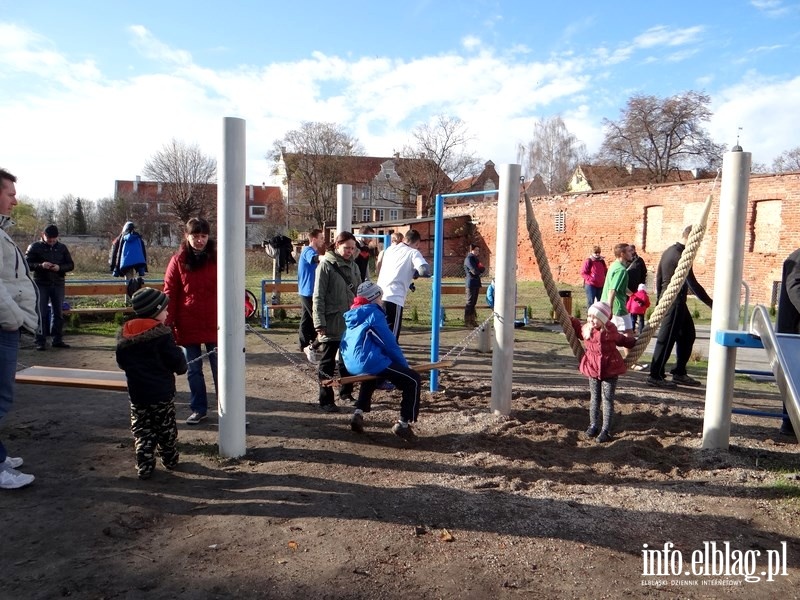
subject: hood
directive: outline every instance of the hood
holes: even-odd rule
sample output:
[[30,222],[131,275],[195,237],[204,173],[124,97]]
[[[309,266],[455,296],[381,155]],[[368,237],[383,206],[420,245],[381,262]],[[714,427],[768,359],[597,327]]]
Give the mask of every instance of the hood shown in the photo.
[[0,215],[0,229],[5,229],[9,228],[15,224],[11,216],[7,215]]
[[148,318],[135,318],[126,322],[118,332],[117,337],[117,343],[118,347],[123,347],[149,340],[165,335],[171,335],[171,330],[169,327],[157,320]]
[[338,264],[342,266],[348,266],[352,262],[345,259],[340,255],[336,253],[332,250],[328,250],[320,260],[328,262],[334,264]]
[[350,310],[345,312],[343,316],[347,327],[352,328],[356,327],[367,321],[370,317],[374,315],[385,320],[385,314],[382,308],[376,304],[369,303],[361,306],[355,306]]

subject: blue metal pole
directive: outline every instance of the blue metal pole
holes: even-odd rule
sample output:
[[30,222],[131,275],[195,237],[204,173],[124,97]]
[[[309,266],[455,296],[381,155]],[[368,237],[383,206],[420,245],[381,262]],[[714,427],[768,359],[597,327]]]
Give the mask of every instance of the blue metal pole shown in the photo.
[[[441,294],[441,287],[443,264],[443,242],[444,238],[443,225],[444,200],[442,194],[437,194],[435,202],[434,255],[434,260],[432,282],[431,338],[431,348],[430,359],[431,363],[437,362],[439,358],[440,334]],[[430,371],[430,392],[438,391],[438,381],[439,371],[435,369]]]

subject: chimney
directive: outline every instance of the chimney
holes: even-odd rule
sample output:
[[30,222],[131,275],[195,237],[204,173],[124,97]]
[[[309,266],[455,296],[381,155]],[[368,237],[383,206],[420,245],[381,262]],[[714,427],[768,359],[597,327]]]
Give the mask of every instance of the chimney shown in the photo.
[[251,203],[254,199],[254,188],[253,184],[248,186],[249,190],[249,201],[251,201]]
[[424,211],[424,206],[423,195],[417,195],[416,200],[416,218],[425,218]]
[[692,168],[694,169],[691,169],[691,173],[694,179],[698,179],[700,174],[700,169],[696,168]]
[[139,184],[141,180],[140,175],[136,175],[133,184],[133,192],[136,193],[138,192]]
[[400,157],[400,153],[395,151],[394,156],[395,159],[399,159]]
[[157,194],[160,195],[161,195],[163,190],[163,186],[162,182],[158,182],[157,187]]
[[634,170],[634,166],[632,163],[628,163],[625,167],[629,175],[632,175]]

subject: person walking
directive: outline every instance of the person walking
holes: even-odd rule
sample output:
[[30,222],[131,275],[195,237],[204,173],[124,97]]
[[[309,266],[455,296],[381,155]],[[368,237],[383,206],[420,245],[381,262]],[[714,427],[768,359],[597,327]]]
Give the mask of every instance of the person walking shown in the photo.
[[[711,308],[714,303],[690,269],[686,279],[669,311],[665,314],[659,329],[647,384],[653,387],[674,388],[679,384],[690,386],[700,386],[700,382],[688,375],[686,367],[691,357],[693,346],[696,336],[694,321],[687,305],[687,298],[689,290],[701,301]],[[659,262],[656,277],[656,287],[657,299],[660,300],[674,274],[691,230],[691,226],[687,226],[682,233],[681,240],[664,251]],[[672,380],[666,380],[665,368],[674,347],[676,348],[676,366],[671,370]]]
[[[65,275],[74,269],[74,263],[67,246],[59,241],[59,231],[56,225],[50,224],[43,230],[41,239],[27,247],[26,260],[33,273],[33,279],[38,289],[39,297],[39,313],[42,317],[41,331],[36,335],[35,346],[37,351],[45,351],[48,332],[52,337],[52,348],[70,348],[63,340],[63,306],[65,294]],[[51,315],[48,322],[47,314]]]
[[647,276],[647,268],[645,262],[637,252],[635,245],[631,244],[630,246],[631,252],[631,261],[627,267],[628,275],[628,289],[632,294],[636,292],[641,284],[646,284]]
[[[776,333],[800,334],[800,248],[789,255],[783,264],[781,284],[776,323]],[[783,411],[783,418],[780,430],[781,434],[789,436],[797,436],[784,402]]]
[[127,221],[124,225],[122,231],[118,237],[114,239],[109,255],[109,265],[110,271],[114,277],[125,277],[127,284],[126,288],[129,298],[137,290],[144,285],[143,278],[147,270],[147,263],[146,248],[143,240],[132,221]]
[[343,315],[347,327],[341,340],[340,351],[348,372],[354,375],[374,375],[378,378],[361,382],[353,416],[350,423],[353,431],[361,434],[364,430],[364,413],[370,412],[373,393],[383,381],[388,381],[402,393],[399,418],[392,428],[394,434],[408,441],[416,437],[410,425],[417,420],[420,405],[421,387],[420,375],[410,367],[387,322],[381,304],[382,291],[377,284],[367,281],[360,284],[351,308]]
[[608,270],[604,257],[600,254],[601,250],[600,246],[594,246],[592,254],[589,255],[582,265],[581,273],[584,283],[587,301],[587,308],[600,299],[603,289]]
[[203,344],[207,353],[215,390],[217,389],[217,356],[216,352],[218,335],[217,318],[217,262],[215,241],[210,237],[210,225],[204,218],[192,218],[185,224],[185,235],[178,252],[169,260],[164,281],[164,292],[170,298],[165,324],[173,329],[177,343],[183,347],[188,366],[187,374],[190,393],[190,414],[186,420],[188,425],[195,425],[207,419],[208,405],[207,390],[201,359]]
[[298,294],[302,309],[299,327],[299,344],[301,352],[314,341],[316,337],[313,321],[313,295],[316,270],[320,260],[320,255],[324,254],[325,248],[325,241],[322,229],[315,228],[308,232],[308,245],[302,250],[298,259]]
[[640,283],[635,293],[629,296],[626,308],[631,316],[632,324],[632,332],[636,335],[641,334],[643,330],[645,319],[646,310],[650,307],[651,302],[644,283]]
[[470,249],[464,261],[465,277],[465,299],[464,320],[465,326],[474,328],[478,326],[476,306],[481,287],[481,275],[485,272],[485,268],[479,259],[480,249],[478,245],[474,244],[470,244]]
[[[396,231],[391,234],[391,245],[393,246],[398,244],[404,241],[404,236],[402,232]],[[382,265],[385,248],[380,251],[376,259],[376,277],[379,278]]]
[[377,283],[383,292],[383,301],[389,327],[398,341],[401,330],[404,303],[410,286],[417,277],[430,277],[430,267],[418,248],[421,242],[421,236],[417,230],[411,229],[405,233],[404,240],[385,249],[380,272]]
[[171,330],[165,323],[169,298],[165,293],[149,287],[145,287],[134,293],[132,300],[135,317],[124,324],[117,334],[116,360],[120,368],[125,371],[130,404],[131,430],[134,440],[137,474],[140,479],[149,479],[155,470],[157,453],[164,467],[170,470],[175,468],[180,460],[177,442],[178,435],[174,397],[176,392],[175,375],[187,372],[187,363],[184,354],[176,344]]
[[[337,366],[341,377],[349,375],[339,352],[340,342],[345,329],[344,313],[349,309],[355,297],[360,276],[359,270],[354,261],[354,256],[357,250],[355,237],[349,232],[342,232],[337,235],[332,246],[325,254],[317,267],[313,297],[313,316],[315,329],[320,346],[321,356],[318,367],[318,376],[320,381],[318,399],[321,410],[331,413],[340,412],[334,400],[333,388],[323,385],[324,381],[333,379]],[[346,384],[339,387],[339,401],[344,402],[355,402],[352,396],[353,384]]]
[[[570,318],[576,334],[584,343],[585,352],[580,362],[579,371],[589,378],[590,388],[589,427],[586,431],[586,436],[590,438],[596,437],[598,443],[610,442],[614,408],[614,398],[619,375],[626,373],[625,363],[617,347],[632,348],[636,342],[635,338],[619,333],[611,319],[611,307],[603,302],[594,302],[587,311],[587,321],[583,324],[575,317]],[[602,420],[599,418],[602,405]]]
[[631,249],[628,243],[619,243],[614,246],[615,261],[611,264],[606,277],[600,300],[612,307],[612,321],[620,332],[630,332],[632,328],[631,317],[627,310],[628,288],[628,274],[627,269],[631,256]]
[[[28,264],[22,252],[5,230],[14,224],[10,215],[16,203],[16,177],[0,167],[0,424],[10,410],[14,402],[15,380],[21,331],[36,335],[40,328],[40,318],[38,310],[37,287],[31,276]],[[24,463],[22,458],[9,456],[5,445],[0,440],[0,489],[17,489],[31,484],[36,477],[16,470]]]

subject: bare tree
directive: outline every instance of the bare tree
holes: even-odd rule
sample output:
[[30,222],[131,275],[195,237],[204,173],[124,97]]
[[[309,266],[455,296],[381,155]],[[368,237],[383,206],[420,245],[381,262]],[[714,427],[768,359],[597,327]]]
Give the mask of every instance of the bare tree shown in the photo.
[[454,181],[477,175],[481,170],[482,164],[468,147],[472,139],[464,122],[456,117],[437,115],[432,122],[419,125],[412,132],[412,143],[403,150],[403,157],[417,160],[404,161],[403,176],[407,195],[422,194],[424,203],[423,213],[430,216],[433,210],[433,200],[437,194],[450,192]]
[[773,171],[777,173],[795,171],[800,171],[800,146],[784,151],[774,159],[772,166]]
[[604,119],[605,137],[598,155],[599,160],[622,166],[630,165],[645,168],[650,172],[653,182],[664,182],[672,170],[696,167],[712,170],[720,165],[724,147],[713,142],[702,124],[710,119],[711,113],[708,107],[711,98],[707,95],[693,90],[667,98],[640,94],[632,96],[623,110],[619,121]]
[[[288,132],[284,138],[273,143],[273,150],[267,158],[273,162],[272,174],[278,174],[278,164],[283,156],[286,168],[284,185],[294,190],[294,200],[301,203],[301,214],[295,216],[310,217],[317,227],[322,227],[326,221],[334,221],[336,214],[336,185],[347,180],[348,176],[349,157],[365,154],[359,141],[337,124],[320,122],[303,122],[299,128]],[[297,202],[291,207],[296,210]]]
[[566,191],[571,177],[578,165],[586,160],[587,154],[585,145],[569,132],[560,115],[540,120],[534,125],[533,137],[526,145],[520,144],[518,150],[518,160],[523,167],[523,173],[528,181],[539,174],[550,193],[560,193]]
[[214,198],[209,185],[216,182],[216,159],[203,153],[197,144],[190,145],[173,138],[146,162],[143,171],[146,177],[163,184],[165,197],[169,200],[175,215],[180,222],[184,223],[190,218],[200,216],[212,218],[215,212]]

